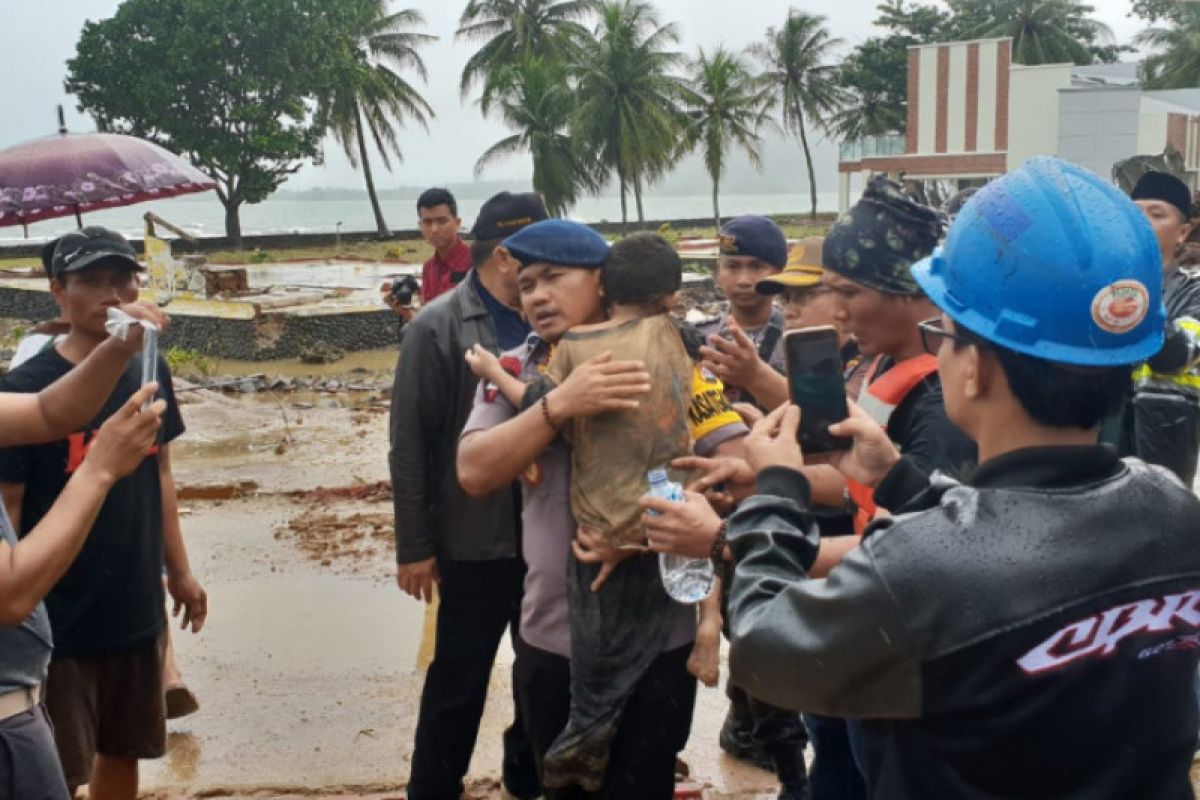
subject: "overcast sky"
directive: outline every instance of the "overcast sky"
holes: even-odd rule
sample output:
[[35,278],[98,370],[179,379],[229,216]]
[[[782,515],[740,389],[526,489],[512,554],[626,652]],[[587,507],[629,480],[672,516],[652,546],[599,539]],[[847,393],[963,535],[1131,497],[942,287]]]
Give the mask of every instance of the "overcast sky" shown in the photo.
[[[95,130],[91,119],[76,111],[74,100],[64,92],[65,61],[72,56],[83,22],[110,17],[120,3],[113,0],[2,0],[9,43],[0,52],[0,148],[55,131],[55,105],[65,105],[69,129],[76,132]],[[462,68],[474,45],[454,40],[453,33],[465,0],[398,0],[392,7],[416,7],[426,16],[426,31],[441,38],[422,52],[431,75],[424,94],[438,114],[427,134],[417,126],[403,134],[404,163],[376,177],[383,187],[472,180],[473,163],[484,150],[507,133],[501,124],[482,119],[472,101],[461,102],[457,86]],[[762,38],[767,27],[781,23],[790,5],[827,16],[832,33],[845,40],[848,48],[877,32],[867,23],[876,16],[874,0],[808,0],[804,3],[770,0],[654,0],[664,20],[676,20],[682,35],[681,49],[690,54],[700,46],[711,48],[721,44],[736,49]],[[359,188],[363,184],[336,146],[329,146],[324,167],[308,166],[287,182],[290,189],[324,186]],[[1126,43],[1143,26],[1140,20],[1128,18],[1129,0],[1092,0],[1097,18],[1111,26],[1119,43]],[[794,145],[773,140],[766,150],[767,171],[798,168]],[[491,180],[527,178],[531,169],[526,155],[491,167],[482,177]],[[835,150],[826,142],[817,151],[822,188],[833,189]]]

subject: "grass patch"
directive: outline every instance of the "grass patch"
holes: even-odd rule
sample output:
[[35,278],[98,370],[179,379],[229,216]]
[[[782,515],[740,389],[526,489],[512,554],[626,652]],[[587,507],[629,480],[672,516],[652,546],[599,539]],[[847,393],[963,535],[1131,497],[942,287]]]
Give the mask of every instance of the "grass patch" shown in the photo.
[[215,370],[215,363],[213,359],[195,350],[186,349],[173,345],[162,354],[173,374],[198,374],[204,376],[211,375]]

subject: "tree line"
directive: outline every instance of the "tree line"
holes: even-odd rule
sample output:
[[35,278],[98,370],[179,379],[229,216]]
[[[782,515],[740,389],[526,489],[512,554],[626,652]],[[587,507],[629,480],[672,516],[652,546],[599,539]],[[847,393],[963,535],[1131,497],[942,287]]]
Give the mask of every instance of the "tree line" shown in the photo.
[[[816,186],[810,139],[817,133],[847,139],[904,132],[907,52],[910,45],[967,38],[1011,36],[1016,63],[1114,61],[1123,50],[1106,27],[1091,18],[1092,8],[1074,0],[947,0],[946,8],[891,0],[877,6],[879,35],[842,54],[846,43],[830,34],[824,17],[793,8],[745,52],[719,47],[683,54],[678,24],[664,20],[648,0],[468,0],[454,37],[475,48],[461,74],[461,96],[511,131],[476,159],[477,176],[501,159],[520,154],[532,158],[534,185],[555,215],[565,214],[580,198],[616,184],[625,224],[631,200],[637,221],[644,222],[643,195],[689,154],[698,153],[711,180],[714,223],[720,225],[720,183],[736,151],[760,167],[763,137],[778,128],[795,138],[806,159],[812,215],[816,214]],[[420,48],[437,38],[423,32],[424,18],[414,8],[392,11],[384,0],[125,0],[110,19],[85,24],[65,84],[101,129],[142,135],[186,156],[213,177],[226,212],[226,235],[240,242],[239,208],[263,200],[304,164],[322,159],[322,143],[329,133],[363,175],[380,237],[390,235],[375,189],[373,160],[389,169],[403,158],[401,131],[407,126],[428,127],[435,110],[416,86],[428,77]],[[1147,87],[1200,85],[1200,6],[1167,0],[1134,0],[1133,11],[1153,25],[1136,40],[1151,49],[1142,72]]]

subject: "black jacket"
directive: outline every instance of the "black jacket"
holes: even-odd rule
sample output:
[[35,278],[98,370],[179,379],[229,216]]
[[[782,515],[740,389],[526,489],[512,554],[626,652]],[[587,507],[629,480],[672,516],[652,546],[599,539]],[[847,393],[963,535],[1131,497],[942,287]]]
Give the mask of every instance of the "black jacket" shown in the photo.
[[477,380],[464,361],[464,352],[476,342],[496,354],[500,353],[494,325],[470,275],[454,289],[436,298],[406,326],[401,353],[397,364],[391,406],[389,463],[392,476],[398,563],[410,563],[436,556],[448,560],[477,561],[516,557],[519,519],[514,491],[507,487],[477,499],[467,496],[458,482],[455,464],[459,435],[472,408]]
[[823,580],[806,579],[818,542],[807,510],[808,484],[792,470],[772,468],[759,475],[759,494],[744,503],[730,522],[730,543],[736,562],[731,589],[731,679],[767,702],[794,709],[864,719],[868,776],[873,798],[1192,798],[1189,772],[1198,727],[1193,691],[1200,644],[1200,501],[1164,470],[1134,460],[1120,461],[1109,447],[1018,450],[979,466],[969,486],[940,478],[906,506],[881,483],[881,499],[909,512],[873,524],[863,543]]
[[1200,448],[1200,279],[1177,268],[1166,278],[1163,294],[1168,323],[1163,347],[1157,355],[1134,371],[1134,391],[1122,414],[1120,448],[1123,455],[1134,455],[1147,462],[1167,467],[1189,487],[1195,479]]

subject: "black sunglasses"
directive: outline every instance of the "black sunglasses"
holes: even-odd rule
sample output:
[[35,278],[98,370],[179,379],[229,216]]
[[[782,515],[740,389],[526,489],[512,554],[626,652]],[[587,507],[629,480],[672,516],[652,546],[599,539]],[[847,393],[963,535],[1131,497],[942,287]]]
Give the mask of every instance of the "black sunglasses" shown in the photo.
[[918,329],[920,333],[922,346],[925,352],[932,355],[936,355],[945,341],[949,340],[962,345],[974,345],[976,342],[963,336],[947,331],[941,317],[935,317],[918,323]]

